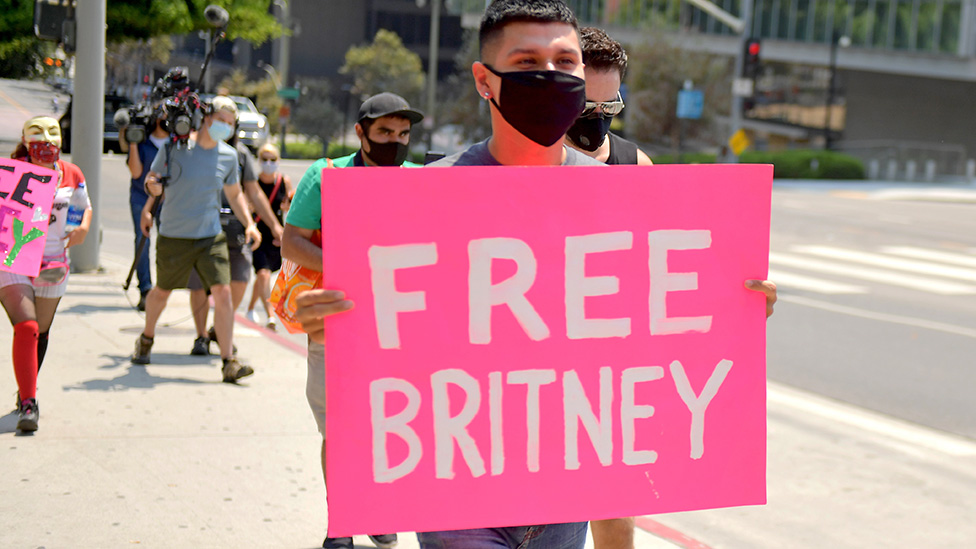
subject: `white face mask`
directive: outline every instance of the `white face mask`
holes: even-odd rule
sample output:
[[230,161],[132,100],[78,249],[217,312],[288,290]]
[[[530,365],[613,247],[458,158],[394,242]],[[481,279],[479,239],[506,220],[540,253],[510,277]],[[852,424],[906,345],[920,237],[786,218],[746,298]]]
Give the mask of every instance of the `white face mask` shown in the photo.
[[273,174],[277,172],[279,167],[279,162],[276,160],[262,160],[261,163],[261,169],[263,173],[268,175]]
[[217,141],[225,141],[233,135],[233,126],[219,120],[214,120],[209,129],[210,137]]

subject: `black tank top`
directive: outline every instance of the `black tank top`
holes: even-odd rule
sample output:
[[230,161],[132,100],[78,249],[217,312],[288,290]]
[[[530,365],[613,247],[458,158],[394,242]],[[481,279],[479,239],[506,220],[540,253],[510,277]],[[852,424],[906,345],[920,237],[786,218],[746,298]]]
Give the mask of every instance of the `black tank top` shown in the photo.
[[625,139],[615,135],[612,132],[607,134],[610,144],[610,151],[606,164],[611,165],[636,165],[638,161],[637,153],[638,149],[637,145]]
[[[280,222],[282,217],[281,208],[281,204],[286,194],[286,189],[283,181],[282,181],[273,200],[270,200],[270,205],[273,212],[275,212]],[[276,183],[282,176],[277,174],[275,181],[268,183],[266,183],[258,179],[259,186],[266,196],[270,198]]]

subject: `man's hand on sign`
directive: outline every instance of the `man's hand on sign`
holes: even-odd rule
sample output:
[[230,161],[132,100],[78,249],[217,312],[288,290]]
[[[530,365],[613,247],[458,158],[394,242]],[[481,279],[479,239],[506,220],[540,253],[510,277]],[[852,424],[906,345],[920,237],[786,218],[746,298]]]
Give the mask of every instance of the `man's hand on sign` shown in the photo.
[[296,299],[296,317],[311,340],[320,343],[324,343],[324,326],[323,319],[329,316],[347,311],[354,307],[354,303],[346,299],[344,293],[339,290],[308,290],[298,295]]
[[766,298],[766,314],[767,318],[773,314],[774,305],[777,300],[777,291],[776,286],[772,281],[746,280],[745,285],[746,288],[753,291],[762,292]]

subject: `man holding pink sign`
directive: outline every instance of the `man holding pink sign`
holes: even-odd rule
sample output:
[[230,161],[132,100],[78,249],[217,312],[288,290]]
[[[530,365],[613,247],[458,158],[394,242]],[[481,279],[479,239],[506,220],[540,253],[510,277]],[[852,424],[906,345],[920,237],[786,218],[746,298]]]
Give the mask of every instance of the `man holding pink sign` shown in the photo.
[[[39,116],[27,121],[23,128],[22,140],[12,156],[19,163],[0,165],[3,181],[0,205],[0,248],[6,254],[0,270],[0,299],[13,327],[13,365],[18,387],[18,430],[25,432],[37,431],[39,410],[36,398],[37,376],[48,346],[48,335],[59,302],[66,290],[69,269],[66,249],[85,240],[91,220],[91,206],[85,186],[84,176],[78,167],[59,158],[61,142],[60,126],[54,118]],[[29,255],[34,259],[30,265],[25,264]]]
[[[375,514],[390,520],[390,524],[415,528],[422,548],[483,549],[501,547],[528,549],[583,548],[588,510],[552,513],[543,507],[578,504],[585,484],[593,495],[594,475],[576,475],[581,456],[571,457],[569,441],[566,447],[566,465],[550,467],[562,451],[540,443],[531,433],[540,434],[537,397],[541,386],[564,387],[566,414],[585,414],[577,389],[581,377],[594,377],[596,368],[577,378],[574,370],[565,370],[562,383],[555,383],[556,369],[564,369],[542,350],[556,347],[584,348],[572,341],[589,336],[553,334],[524,297],[525,287],[507,303],[519,323],[506,322],[506,335],[536,343],[529,347],[486,346],[491,340],[492,322],[476,319],[479,310],[488,313],[498,295],[474,291],[462,298],[466,285],[482,288],[488,283],[494,293],[490,257],[487,263],[477,260],[492,245],[512,245],[508,252],[499,248],[496,258],[517,259],[516,274],[524,263],[534,265],[533,250],[518,246],[515,238],[473,238],[466,246],[472,261],[469,273],[464,273],[463,254],[451,253],[469,237],[534,230],[532,219],[492,189],[493,171],[468,168],[453,186],[442,184],[429,189],[441,209],[418,214],[451,229],[438,234],[443,242],[429,243],[429,222],[410,222],[398,213],[410,209],[397,203],[377,200],[376,219],[398,218],[390,224],[402,229],[402,234],[372,233],[341,236],[327,215],[323,227],[327,279],[364,301],[364,310],[329,321],[329,332],[343,335],[334,339],[328,355],[338,359],[333,364],[353,365],[364,371],[339,371],[330,365],[328,388],[342,399],[348,396],[341,418],[330,416],[330,437],[333,427],[340,427],[333,442],[341,449],[351,432],[373,431],[372,468],[365,455],[343,460],[343,473],[329,488],[345,503],[330,511],[330,536],[334,527],[339,535],[372,527],[351,494],[387,511]],[[497,0],[488,7],[480,25],[481,61],[471,67],[479,95],[491,102],[492,137],[432,166],[541,166],[524,178],[541,177],[545,166],[575,166],[588,172],[601,164],[562,144],[563,136],[582,111],[585,100],[582,55],[577,22],[569,8],[559,0]],[[502,394],[503,372],[485,372],[487,390],[470,373],[486,369],[508,370],[507,385],[527,385],[525,461],[505,466]],[[323,318],[349,311],[354,305],[341,290],[312,290],[298,297],[298,316],[311,339],[324,342]],[[651,452],[634,450],[633,434],[624,429],[624,464],[608,462],[617,476],[635,474],[628,461],[652,463]],[[420,285],[422,268],[453,269],[454,280],[439,279],[424,292],[398,289],[397,275],[405,277],[403,285]],[[365,196],[337,179],[331,190],[322,191],[329,203],[352,204]],[[538,180],[537,207],[556,200],[561,173]],[[622,368],[622,384],[633,391],[657,367]],[[619,355],[627,351],[614,340],[585,343],[587,352],[602,361],[601,348]],[[438,195],[459,189],[457,196],[471,196],[470,211],[459,213]],[[590,242],[566,236],[567,273],[584,281],[610,277],[586,277],[571,268],[570,251]],[[425,345],[401,347],[398,313],[417,312],[402,318],[410,338],[428,338]],[[775,300],[775,286],[751,279],[746,286],[765,294],[769,313]],[[651,406],[636,406],[634,393],[625,398],[631,405],[621,404],[621,413],[630,415],[630,425]],[[559,311],[558,285],[546,284],[547,312]],[[364,182],[362,193],[380,196],[393,190],[379,181]],[[608,202],[592,196],[592,204],[582,204],[579,219]],[[672,366],[679,392],[687,393],[682,365]],[[397,506],[395,496],[409,493],[423,505]],[[459,413],[447,387],[463,391],[466,399]],[[472,316],[467,329],[448,313],[435,314],[434,309]],[[369,248],[369,265],[340,263],[353,257],[362,262],[362,249]],[[560,246],[539,252],[539,270]],[[580,295],[610,295],[612,292],[587,287]],[[584,326],[596,320],[577,318],[566,328]],[[599,368],[601,392],[611,367]],[[670,238],[668,231],[645,236],[653,246],[657,237]],[[663,332],[669,330],[667,315],[653,328]],[[403,174],[402,180],[417,184],[421,174]],[[562,519],[572,521],[540,525],[536,519]],[[666,268],[652,261],[652,270],[668,277]],[[512,211],[511,221],[501,221],[507,203]],[[624,515],[607,507],[602,518]],[[544,225],[562,215],[560,211],[536,224]],[[601,462],[615,453],[599,449]],[[517,277],[530,286],[534,274]],[[376,336],[367,328],[375,316]],[[509,168],[497,177],[518,175]],[[372,278],[355,269],[372,269]],[[390,245],[399,241],[418,242],[410,245]],[[423,405],[434,408],[416,416]],[[622,245],[598,251],[628,249]],[[371,382],[365,370],[376,370]],[[616,332],[619,322],[606,323]],[[405,193],[423,187],[408,185]],[[737,304],[749,300],[737,294]],[[540,469],[540,449],[546,452]],[[696,400],[682,393],[685,403]],[[724,362],[714,369],[725,373]],[[384,246],[364,242],[393,242]],[[568,281],[566,309],[570,309]],[[461,458],[455,460],[455,442]],[[413,362],[400,362],[408,354]]]

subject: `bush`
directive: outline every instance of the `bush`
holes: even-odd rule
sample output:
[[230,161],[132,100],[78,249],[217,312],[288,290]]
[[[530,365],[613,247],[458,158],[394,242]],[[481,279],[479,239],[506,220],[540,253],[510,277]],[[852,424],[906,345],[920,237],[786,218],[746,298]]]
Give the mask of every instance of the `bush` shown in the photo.
[[773,152],[747,152],[740,156],[740,162],[747,163],[769,163],[774,165],[774,177],[792,179],[865,179],[865,171],[861,161],[846,154],[829,151],[813,150],[788,150]]
[[323,157],[323,147],[321,142],[317,140],[312,141],[290,142],[286,143],[285,158],[294,159],[318,159]]
[[[841,179],[854,180],[865,179],[865,170],[862,162],[852,156],[837,152],[817,150],[788,150],[784,151],[747,151],[738,158],[743,163],[773,164],[774,168],[774,178],[797,179]],[[660,155],[653,158],[655,164],[677,164],[716,163],[716,155],[704,153],[688,153],[680,155],[680,162],[676,161],[672,155]]]

